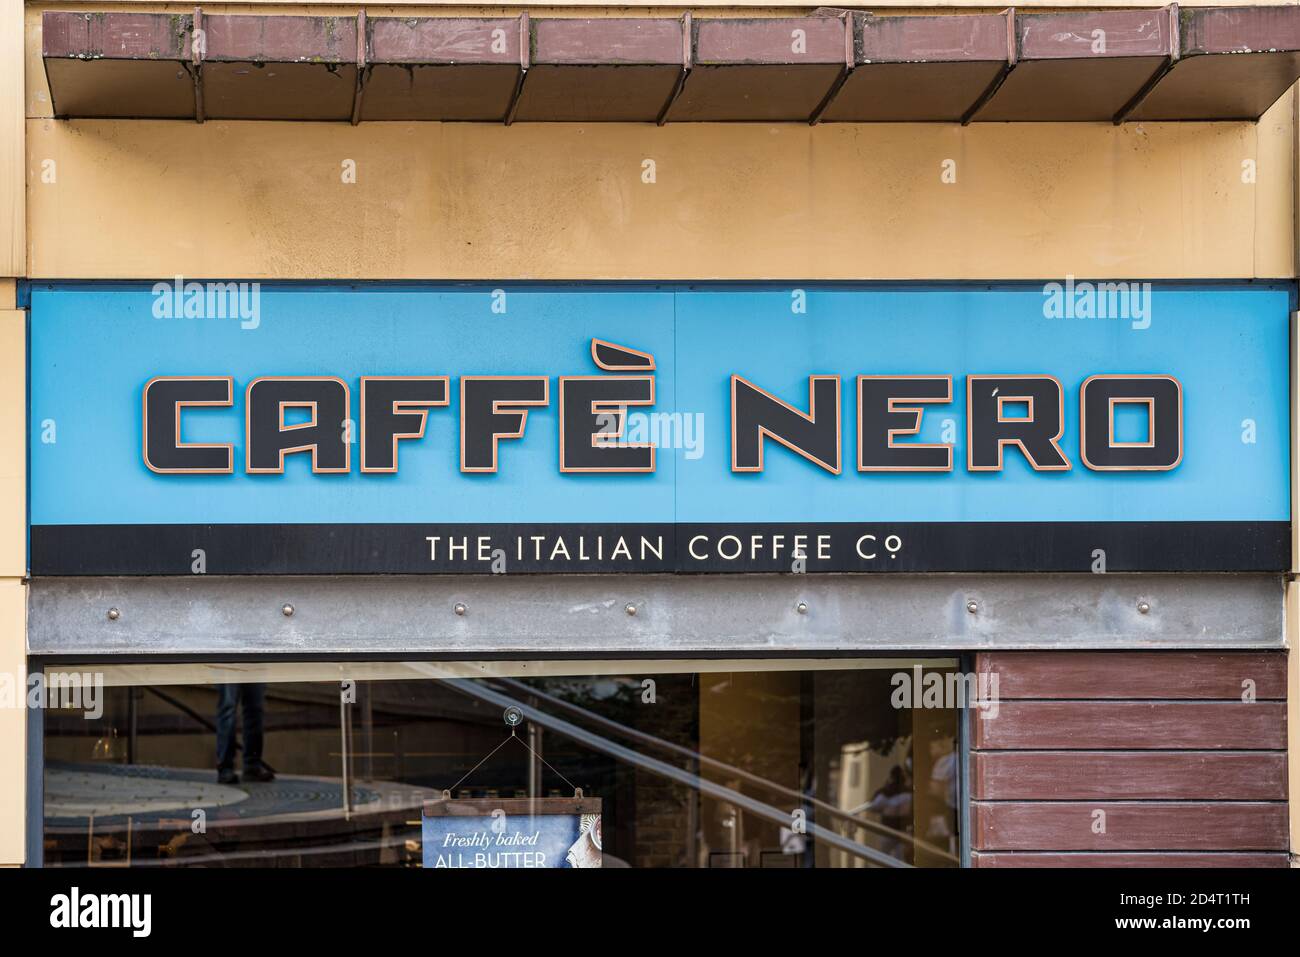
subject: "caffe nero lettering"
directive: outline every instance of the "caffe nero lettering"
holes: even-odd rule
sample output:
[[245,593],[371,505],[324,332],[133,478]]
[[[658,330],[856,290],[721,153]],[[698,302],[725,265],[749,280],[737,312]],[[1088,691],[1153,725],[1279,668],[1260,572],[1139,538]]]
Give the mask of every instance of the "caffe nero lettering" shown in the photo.
[[[653,443],[630,441],[627,426],[632,409],[650,410],[656,403],[655,359],[652,354],[593,338],[590,349],[598,374],[560,375],[553,401],[550,375],[461,375],[457,381],[461,472],[494,473],[501,467],[502,441],[524,439],[530,411],[557,404],[559,425],[558,465],[563,473],[654,473],[657,453]],[[309,454],[314,473],[352,472],[352,386],[338,376],[264,376],[254,378],[244,386],[244,471],[251,474],[283,473],[288,455]],[[1179,466],[1183,450],[1182,389],[1176,377],[1162,374],[1095,374],[1082,381],[1077,396],[1078,462],[1095,471],[1167,471]],[[1031,373],[965,375],[966,469],[972,472],[1000,471],[1011,448],[1036,471],[1067,471],[1075,461],[1060,444],[1067,422],[1066,388],[1055,376]],[[809,374],[806,407],[788,404],[742,373],[730,374],[730,455],[732,472],[762,472],[769,439],[835,476],[843,470],[842,380],[838,375]],[[924,413],[954,404],[954,375],[939,373],[928,375],[859,374],[854,382],[857,472],[945,472],[954,470],[954,441],[918,442]],[[234,444],[183,442],[182,421],[188,410],[234,406],[236,383],[230,375],[170,375],[151,378],[143,387],[143,459],[148,469],[160,474],[231,474],[236,468]],[[360,376],[358,445],[360,473],[397,473],[402,442],[423,439],[429,415],[451,404],[452,379],[449,375]],[[1146,420],[1134,439],[1117,436],[1117,416],[1125,405]]]

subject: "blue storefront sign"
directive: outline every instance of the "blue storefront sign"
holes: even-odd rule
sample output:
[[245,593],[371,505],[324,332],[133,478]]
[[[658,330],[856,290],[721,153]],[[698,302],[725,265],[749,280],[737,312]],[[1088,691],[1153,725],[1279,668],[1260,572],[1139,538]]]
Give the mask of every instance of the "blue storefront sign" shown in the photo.
[[334,285],[172,282],[58,284],[31,288],[31,565],[34,574],[645,572],[795,572],[1278,570],[1289,567],[1289,291],[1284,284],[585,284]]

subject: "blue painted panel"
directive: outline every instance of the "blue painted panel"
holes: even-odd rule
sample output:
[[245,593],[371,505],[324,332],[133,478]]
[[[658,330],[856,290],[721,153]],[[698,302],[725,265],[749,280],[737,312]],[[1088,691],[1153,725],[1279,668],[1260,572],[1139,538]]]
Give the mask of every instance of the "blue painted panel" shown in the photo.
[[[1040,286],[806,285],[806,312],[794,312],[791,285],[506,285],[506,312],[493,312],[493,285],[262,285],[257,328],[242,328],[238,319],[156,318],[150,285],[75,284],[33,288],[31,298],[31,520],[34,525],[179,523],[1029,521],[1289,521],[1289,290],[1278,284],[1155,285],[1147,329],[1127,319],[1046,318]],[[452,405],[432,412],[424,441],[403,441],[397,475],[360,475],[332,475],[311,475],[306,455],[288,456],[285,475],[165,476],[148,472],[141,458],[140,389],[154,375],[234,375],[235,407],[185,413],[186,441],[233,442],[242,467],[243,388],[258,375],[338,375],[350,383],[355,418],[360,375],[443,374],[453,376]],[[593,374],[590,338],[606,338],[656,355],[658,411],[702,415],[703,453],[663,449],[653,475],[562,475],[558,470],[556,401],[531,413],[524,440],[501,442],[501,470],[492,476],[459,473],[456,377],[463,374]],[[1078,387],[1094,373],[1168,373],[1184,387],[1185,453],[1181,466],[1169,473],[1096,473],[1083,467],[1078,457]],[[1008,453],[1004,472],[977,474],[964,470],[964,376],[970,373],[1049,373],[1066,388],[1064,451],[1076,467],[1065,473],[1034,473],[1018,453]],[[843,473],[835,477],[771,442],[763,475],[730,472],[728,379],[735,371],[799,408],[807,405],[809,373],[842,375]],[[955,402],[927,410],[920,441],[941,441],[946,426],[955,440],[957,468],[950,474],[861,474],[856,471],[854,376],[862,374],[953,374]]]

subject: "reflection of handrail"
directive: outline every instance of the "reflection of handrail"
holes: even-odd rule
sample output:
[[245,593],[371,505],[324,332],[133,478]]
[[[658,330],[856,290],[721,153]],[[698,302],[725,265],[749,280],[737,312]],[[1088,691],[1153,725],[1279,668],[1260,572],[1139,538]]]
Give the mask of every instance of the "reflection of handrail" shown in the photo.
[[[210,732],[216,734],[217,730],[215,725],[193,709],[171,696],[161,691],[156,686],[142,685],[141,687],[189,717]],[[269,771],[275,772],[274,767],[263,759],[260,763]],[[242,752],[243,748],[237,737],[234,744],[236,750]]]
[[[556,717],[470,679],[443,679],[444,685],[463,694],[502,708],[514,707],[519,709],[523,717],[584,746],[660,776],[668,778],[716,799],[736,806],[756,816],[787,827],[791,822],[790,814],[732,789],[709,781],[666,762],[650,757]],[[810,834],[825,844],[855,856],[890,868],[911,868],[908,864],[883,852],[864,846],[818,824],[810,822],[807,827]],[[423,671],[427,666],[412,662],[411,667]]]
[[216,726],[196,711],[173,697],[161,691],[156,686],[144,685],[141,687],[177,710],[181,712],[199,724],[209,732],[216,733]]
[[618,734],[667,751],[681,755],[699,763],[725,772],[767,789],[812,805],[834,817],[889,838],[904,841],[929,854],[955,862],[959,859],[948,851],[905,832],[859,816],[866,806],[847,812],[818,798],[803,793],[685,747],[620,723],[511,678],[493,677],[490,681],[506,686],[516,693],[530,695]]

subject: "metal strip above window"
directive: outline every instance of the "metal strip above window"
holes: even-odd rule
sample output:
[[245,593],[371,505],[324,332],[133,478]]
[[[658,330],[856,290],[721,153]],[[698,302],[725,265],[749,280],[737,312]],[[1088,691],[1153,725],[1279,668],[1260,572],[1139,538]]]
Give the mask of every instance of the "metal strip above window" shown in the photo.
[[1003,649],[1276,649],[1283,645],[1283,597],[1280,577],[1260,575],[893,576],[882,580],[844,576],[738,576],[721,584],[704,576],[442,576],[67,578],[34,580],[29,611],[29,654],[74,659],[116,656],[137,661],[191,658],[284,656],[323,659],[364,655],[409,659],[719,657],[889,655]]

